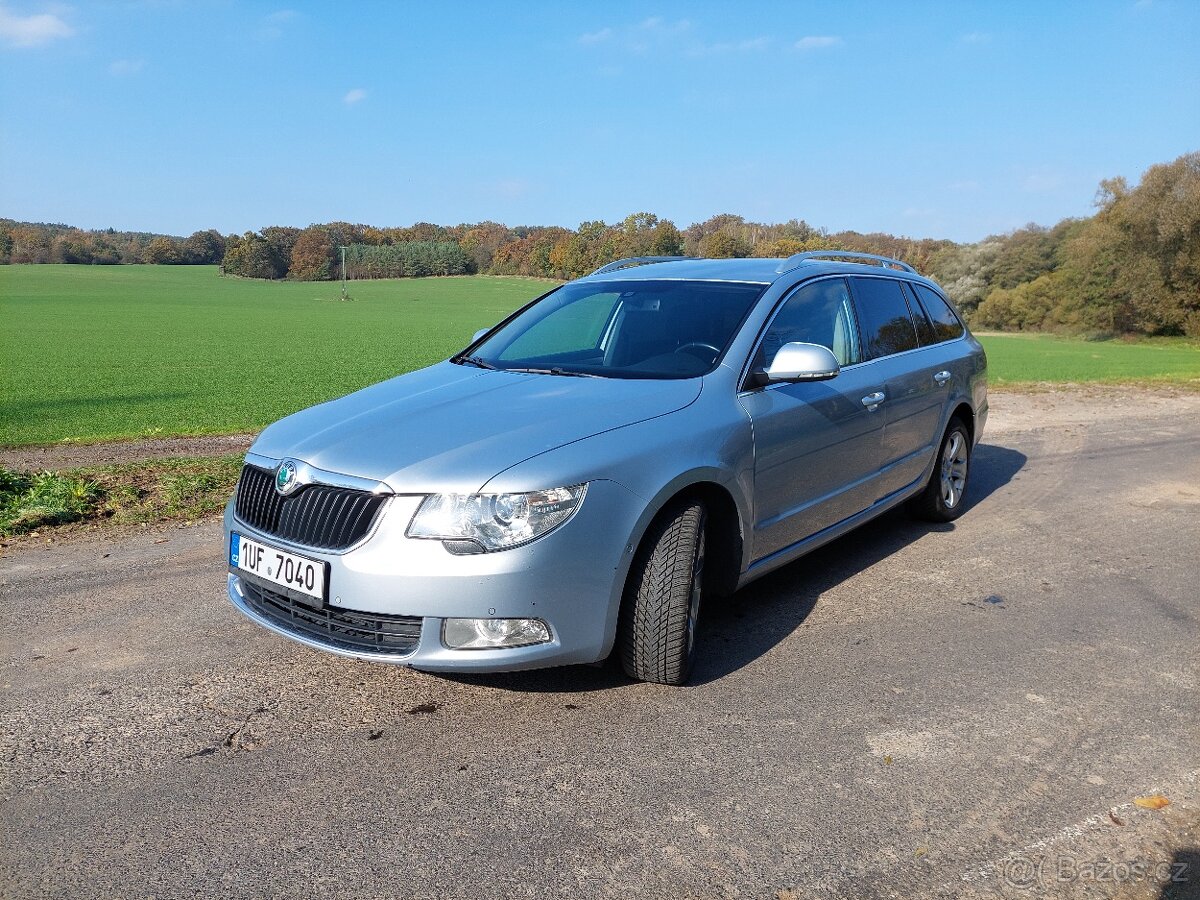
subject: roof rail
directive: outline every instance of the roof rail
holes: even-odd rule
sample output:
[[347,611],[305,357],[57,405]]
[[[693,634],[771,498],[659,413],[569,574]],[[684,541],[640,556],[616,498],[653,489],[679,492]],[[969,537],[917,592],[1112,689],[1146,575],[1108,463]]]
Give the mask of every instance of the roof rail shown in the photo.
[[685,256],[641,256],[622,259],[607,264],[595,270],[591,275],[597,275],[646,264],[681,260],[693,258]]
[[829,250],[822,250],[797,253],[784,260],[775,271],[780,274],[792,270],[805,263],[825,259],[843,259],[873,261],[884,267],[895,267],[914,274],[919,274],[911,265],[893,258],[875,254],[849,251]]

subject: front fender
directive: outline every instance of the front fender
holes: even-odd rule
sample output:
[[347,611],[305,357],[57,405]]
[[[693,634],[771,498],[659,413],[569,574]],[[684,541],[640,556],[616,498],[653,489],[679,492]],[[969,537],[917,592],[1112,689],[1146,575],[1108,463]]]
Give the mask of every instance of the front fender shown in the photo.
[[493,477],[481,490],[485,492],[522,492],[603,479],[615,482],[630,492],[630,503],[636,505],[613,519],[608,525],[624,539],[624,551],[615,575],[614,591],[608,619],[608,639],[614,638],[622,591],[636,550],[654,518],[677,495],[698,485],[715,486],[731,498],[743,537],[739,570],[744,570],[752,541],[747,539],[748,523],[752,522],[753,448],[750,420],[732,398],[727,405],[697,403],[664,417],[619,428],[555,449],[525,461]]

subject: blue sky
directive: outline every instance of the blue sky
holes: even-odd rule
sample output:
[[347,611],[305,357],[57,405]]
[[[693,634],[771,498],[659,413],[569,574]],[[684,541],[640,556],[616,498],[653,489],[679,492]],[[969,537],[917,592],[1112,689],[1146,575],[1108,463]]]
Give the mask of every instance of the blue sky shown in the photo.
[[817,226],[971,240],[1026,224],[1089,214],[1099,179],[1121,174],[1134,181],[1146,167],[1200,147],[1200,1],[1059,2],[519,3],[80,2],[72,4],[0,0],[0,217],[184,234],[212,226],[225,232],[338,220],[397,226],[417,221],[568,225],[649,210],[682,226],[727,211],[765,222],[801,218]]

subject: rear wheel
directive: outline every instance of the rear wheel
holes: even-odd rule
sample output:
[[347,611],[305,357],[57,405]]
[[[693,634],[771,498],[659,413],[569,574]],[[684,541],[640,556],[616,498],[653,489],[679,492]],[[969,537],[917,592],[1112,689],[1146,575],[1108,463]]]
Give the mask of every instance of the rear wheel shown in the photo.
[[619,632],[619,654],[624,669],[630,677],[643,681],[674,685],[684,684],[690,674],[694,660],[696,632],[701,606],[704,577],[706,516],[704,506],[694,500],[668,507],[651,526],[635,558],[627,585]]
[[967,489],[970,469],[971,440],[965,424],[959,418],[953,418],[946,431],[927,487],[913,500],[912,511],[920,517],[934,522],[949,522],[961,515],[964,507],[964,497]]

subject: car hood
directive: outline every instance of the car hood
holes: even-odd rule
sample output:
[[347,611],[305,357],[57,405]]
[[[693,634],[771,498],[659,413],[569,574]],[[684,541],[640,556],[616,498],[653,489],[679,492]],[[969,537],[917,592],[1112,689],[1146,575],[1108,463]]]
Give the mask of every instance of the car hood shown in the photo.
[[[671,380],[635,380],[568,377],[484,370],[445,362],[383,382],[284,418],[265,429],[250,450],[273,459],[294,458],[323,470],[385,482],[395,492],[475,491],[500,472],[541,453],[622,426],[669,414],[694,402],[702,388],[701,379]],[[530,485],[531,489],[557,485]]]

